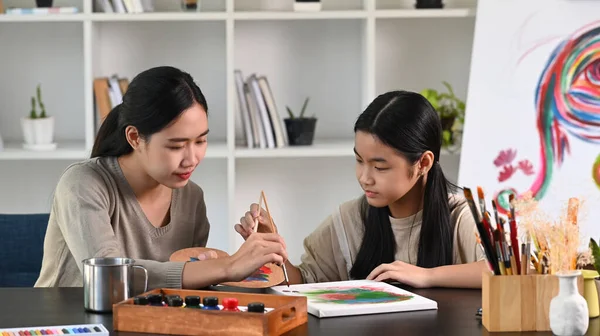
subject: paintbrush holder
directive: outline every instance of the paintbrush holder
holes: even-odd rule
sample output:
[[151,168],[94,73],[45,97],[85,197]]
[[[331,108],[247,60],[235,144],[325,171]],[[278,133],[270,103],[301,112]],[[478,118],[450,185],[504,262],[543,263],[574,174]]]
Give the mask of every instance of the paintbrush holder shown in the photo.
[[[559,280],[557,276],[536,274],[530,275],[495,275],[487,271],[483,273],[482,286],[482,325],[490,332],[546,331],[550,331],[549,316],[549,308],[551,300],[559,293]],[[578,279],[578,290],[583,296],[584,280],[582,275]]]

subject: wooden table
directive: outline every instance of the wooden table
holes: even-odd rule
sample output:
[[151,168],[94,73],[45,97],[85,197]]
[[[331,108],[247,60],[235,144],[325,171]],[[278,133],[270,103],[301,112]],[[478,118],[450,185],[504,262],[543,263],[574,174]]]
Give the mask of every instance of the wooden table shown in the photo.
[[[476,318],[476,312],[481,304],[481,290],[434,289],[420,290],[408,289],[414,293],[433,299],[438,302],[438,311],[412,312],[318,319],[310,315],[308,323],[291,331],[288,335],[409,335],[413,336],[454,335],[466,336],[471,335],[488,335],[487,331]],[[83,307],[83,288],[0,288],[0,297],[4,303],[0,309],[0,328],[27,327],[95,323],[103,323],[112,333],[112,314],[88,314]],[[600,318],[590,319],[590,326],[586,335],[600,335]],[[548,333],[503,333],[500,335],[553,335]],[[120,335],[133,335],[129,333],[113,333]]]

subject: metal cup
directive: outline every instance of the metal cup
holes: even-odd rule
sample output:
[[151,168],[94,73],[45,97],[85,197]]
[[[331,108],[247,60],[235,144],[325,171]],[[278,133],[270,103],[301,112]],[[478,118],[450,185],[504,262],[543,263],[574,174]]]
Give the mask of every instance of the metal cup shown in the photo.
[[134,268],[139,268],[143,270],[145,274],[145,281],[144,292],[148,291],[148,271],[142,266],[134,265],[135,260],[128,258],[90,258],[83,261],[84,308],[89,311],[101,313],[112,312],[112,305],[127,299],[133,296],[134,288]]

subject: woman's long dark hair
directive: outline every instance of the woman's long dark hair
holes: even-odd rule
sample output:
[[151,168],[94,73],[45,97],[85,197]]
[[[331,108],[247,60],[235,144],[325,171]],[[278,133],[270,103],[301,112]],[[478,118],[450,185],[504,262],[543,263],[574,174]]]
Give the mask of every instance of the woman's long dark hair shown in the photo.
[[[431,151],[434,155],[434,164],[428,172],[424,195],[424,206],[418,248],[417,266],[428,268],[451,264],[453,260],[453,235],[454,225],[450,220],[449,191],[456,187],[446,179],[439,164],[439,159],[442,141],[442,130],[440,117],[430,103],[420,94],[404,91],[392,91],[378,96],[358,118],[353,131],[361,131],[374,135],[383,143],[393,148],[413,165],[421,158],[424,152]],[[361,216],[364,224],[365,232],[359,252],[350,273],[353,279],[365,279],[373,269],[383,263],[391,263],[395,259],[396,245],[389,217],[390,213],[389,207],[377,208],[369,205],[363,197],[361,209]]]
[[196,103],[200,104],[208,114],[207,102],[203,94],[190,75],[176,68],[168,66],[162,66],[149,69],[137,75],[131,82],[123,98],[123,102],[112,109],[103,122],[98,132],[92,150],[91,157],[120,156],[130,153],[134,150],[127,141],[125,133],[126,127],[130,125],[135,127],[142,138],[148,140],[150,136],[166,127],[179,117],[181,113]]

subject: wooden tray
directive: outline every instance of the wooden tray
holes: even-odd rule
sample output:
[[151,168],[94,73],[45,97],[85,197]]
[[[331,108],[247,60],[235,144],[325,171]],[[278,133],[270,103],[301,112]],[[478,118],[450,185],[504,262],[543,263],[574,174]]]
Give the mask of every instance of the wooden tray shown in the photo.
[[263,314],[244,312],[216,311],[190,308],[135,305],[132,298],[113,305],[113,327],[115,331],[167,334],[190,335],[209,335],[213,336],[226,335],[280,335],[307,322],[307,298],[300,296],[287,296],[279,295],[196,290],[156,289],[147,292],[141,295],[157,294],[168,295],[178,295],[184,300],[186,296],[193,295],[200,296],[201,300],[208,296],[217,297],[220,305],[225,298],[237,298],[240,306],[246,306],[252,302],[262,302],[266,308],[273,308],[273,310]]

